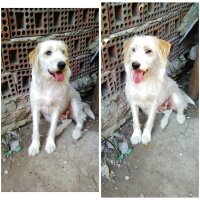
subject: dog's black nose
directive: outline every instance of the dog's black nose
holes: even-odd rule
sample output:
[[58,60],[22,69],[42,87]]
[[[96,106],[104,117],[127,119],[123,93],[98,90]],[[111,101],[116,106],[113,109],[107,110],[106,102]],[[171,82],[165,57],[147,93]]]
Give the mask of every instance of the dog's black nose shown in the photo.
[[140,65],[141,64],[137,62],[133,62],[132,65],[132,67],[134,70],[139,69]]
[[66,64],[67,63],[61,61],[59,62],[58,62],[57,66],[59,70],[63,70],[65,68]]

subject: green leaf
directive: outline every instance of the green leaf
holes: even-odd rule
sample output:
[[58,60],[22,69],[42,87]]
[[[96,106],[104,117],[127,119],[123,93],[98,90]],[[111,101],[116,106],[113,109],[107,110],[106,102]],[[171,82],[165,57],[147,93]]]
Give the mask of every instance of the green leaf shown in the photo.
[[19,146],[17,147],[16,147],[14,151],[17,153],[19,153],[22,149],[23,148]]
[[114,138],[113,138],[112,142],[113,140],[115,150],[117,150],[117,146],[118,146],[117,142]]
[[125,153],[128,155],[130,155],[132,152],[132,148],[128,148],[127,152]]
[[120,155],[115,159],[118,160],[123,160],[124,156],[122,153],[121,155]]
[[6,155],[8,157],[10,157],[12,155],[13,151],[11,150],[7,152]]

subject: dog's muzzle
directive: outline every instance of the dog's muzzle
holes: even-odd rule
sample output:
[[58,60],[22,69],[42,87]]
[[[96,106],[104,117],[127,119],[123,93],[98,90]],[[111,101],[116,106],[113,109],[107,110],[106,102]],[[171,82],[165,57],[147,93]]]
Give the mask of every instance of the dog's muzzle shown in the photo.
[[135,71],[136,70],[140,68],[140,63],[136,62],[132,62],[132,67]]
[[64,81],[64,72],[61,70],[54,72],[52,72],[48,70],[48,71],[53,78],[57,81],[60,82]]
[[65,68],[66,64],[65,62],[61,61],[59,62],[58,62],[57,66],[59,70],[63,70]]

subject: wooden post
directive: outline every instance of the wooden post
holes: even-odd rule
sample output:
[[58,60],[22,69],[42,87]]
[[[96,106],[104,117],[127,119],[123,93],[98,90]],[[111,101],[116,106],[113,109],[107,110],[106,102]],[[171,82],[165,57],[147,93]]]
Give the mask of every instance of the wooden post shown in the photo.
[[192,71],[192,72],[189,85],[189,94],[193,100],[197,100],[199,95],[199,51],[198,49],[196,57]]
[[91,106],[93,112],[97,117],[99,113],[99,78],[98,76],[97,80],[94,90],[94,94],[93,94]]

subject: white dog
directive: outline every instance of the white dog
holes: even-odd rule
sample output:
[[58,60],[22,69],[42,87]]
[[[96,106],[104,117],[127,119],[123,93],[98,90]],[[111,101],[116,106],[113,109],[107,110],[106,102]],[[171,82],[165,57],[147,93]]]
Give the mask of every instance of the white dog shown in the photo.
[[[163,130],[168,123],[169,117],[173,110],[177,111],[176,119],[179,124],[183,124],[185,120],[185,117],[183,113],[185,108],[187,107],[187,103],[194,104],[193,100],[189,97],[181,90],[179,89],[177,84],[165,74],[165,69],[167,65],[168,60],[167,59],[171,46],[169,42],[162,40],[152,36],[136,36],[124,42],[124,60],[126,75],[126,84],[125,91],[128,101],[130,104],[132,113],[133,121],[133,126],[134,132],[131,138],[131,141],[133,145],[140,143],[142,141],[143,144],[148,144],[151,140],[151,133],[153,126],[155,116],[157,111],[164,113],[164,117],[162,118],[160,126]],[[148,116],[146,124],[142,135],[138,116],[139,108],[141,108]]]
[[[81,136],[81,130],[83,126],[83,123],[87,115],[94,119],[94,115],[90,109],[88,104],[81,102],[80,96],[76,90],[70,85],[69,80],[71,73],[69,66],[69,62],[67,46],[61,41],[52,40],[48,40],[38,44],[34,50],[30,52],[29,57],[32,68],[32,80],[31,84],[30,93],[31,106],[33,118],[33,129],[32,142],[30,146],[28,151],[30,156],[33,156],[39,153],[40,143],[39,127],[40,113],[44,115],[45,119],[49,121],[51,125],[49,131],[45,149],[47,153],[51,153],[55,151],[56,147],[55,142],[55,136],[61,133],[68,125],[72,120],[66,118],[73,118],[76,122],[76,126],[73,131],[72,135],[75,140],[79,139]],[[59,118],[63,120],[61,125],[57,127],[57,123]]]

